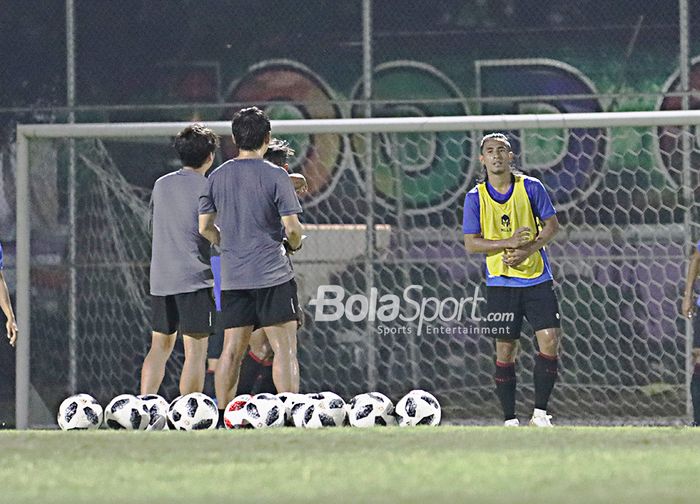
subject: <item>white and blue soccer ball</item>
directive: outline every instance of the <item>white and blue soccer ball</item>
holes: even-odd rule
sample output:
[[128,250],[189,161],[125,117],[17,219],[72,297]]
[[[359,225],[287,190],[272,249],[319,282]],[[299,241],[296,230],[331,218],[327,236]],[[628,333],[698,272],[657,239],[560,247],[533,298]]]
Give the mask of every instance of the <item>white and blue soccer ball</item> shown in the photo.
[[394,415],[394,406],[391,400],[386,396],[378,392],[371,392],[358,395],[352,398],[348,404],[348,419],[351,426],[363,428],[378,426],[387,426],[396,425],[396,419]]
[[236,429],[253,428],[253,427],[248,417],[246,407],[252,396],[248,394],[241,394],[229,402],[224,411],[224,424],[227,429]]
[[218,408],[212,399],[203,393],[195,392],[181,397],[172,403],[168,410],[168,420],[171,426],[176,430],[190,431],[193,430],[211,430],[216,429],[218,418]]
[[169,407],[169,403],[161,396],[156,394],[148,394],[136,396],[145,403],[150,416],[149,423],[146,430],[168,430],[167,417]]
[[342,426],[346,424],[347,418],[346,402],[340,396],[332,392],[327,391],[316,394],[311,394],[310,397],[316,401],[310,407],[310,413],[308,409],[304,414],[303,427],[314,429],[318,428]]
[[396,408],[396,414],[399,426],[410,426],[425,425],[434,426],[439,425],[441,420],[441,406],[435,397],[431,394],[423,390],[412,390],[398,401]]
[[103,421],[103,409],[96,399],[88,394],[83,393],[68,397],[60,404],[57,416],[57,420],[59,427],[63,430],[87,430],[98,429],[101,425]]
[[266,428],[281,427],[285,425],[285,417],[286,411],[285,406],[281,399],[275,395],[267,393],[263,393],[253,396],[247,403],[245,407],[248,420],[255,429]]
[[150,422],[150,415],[145,403],[136,396],[129,394],[122,394],[112,399],[105,409],[105,422],[110,429],[123,430],[145,430]]

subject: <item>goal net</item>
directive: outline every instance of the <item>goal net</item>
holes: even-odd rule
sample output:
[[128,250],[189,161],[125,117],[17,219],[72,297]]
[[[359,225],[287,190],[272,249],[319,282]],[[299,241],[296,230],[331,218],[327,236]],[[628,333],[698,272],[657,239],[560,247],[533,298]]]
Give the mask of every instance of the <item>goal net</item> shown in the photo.
[[[562,319],[561,374],[549,407],[560,422],[679,422],[686,416],[690,330],[679,312],[687,258],[698,236],[695,213],[700,159],[699,112],[634,113],[273,121],[273,135],[290,140],[298,153],[289,168],[308,177],[310,192],[301,198],[309,237],[294,262],[307,323],[299,333],[299,353],[303,392],[333,390],[346,398],[377,389],[395,400],[414,387],[429,390],[440,399],[446,421],[491,422],[501,417],[493,385],[494,343],[478,331],[484,293],[482,257],[464,253],[461,224],[464,197],[481,172],[477,140],[484,132],[505,131],[512,137],[517,166],[542,181],[552,197],[562,229],[549,248]],[[170,142],[185,123],[28,125],[18,127],[17,198],[17,310],[23,337],[18,341],[17,427],[37,426],[53,422],[59,402],[73,392],[89,392],[104,404],[119,393],[138,391],[140,366],[150,343],[150,307],[147,276],[150,257],[149,198],[154,179],[179,167]],[[518,365],[518,411],[523,414],[532,410],[534,337],[525,323]],[[176,396],[182,353],[178,348],[168,365],[162,391],[168,400]],[[229,123],[209,123],[222,137],[229,137]],[[224,145],[222,159],[231,154]]]

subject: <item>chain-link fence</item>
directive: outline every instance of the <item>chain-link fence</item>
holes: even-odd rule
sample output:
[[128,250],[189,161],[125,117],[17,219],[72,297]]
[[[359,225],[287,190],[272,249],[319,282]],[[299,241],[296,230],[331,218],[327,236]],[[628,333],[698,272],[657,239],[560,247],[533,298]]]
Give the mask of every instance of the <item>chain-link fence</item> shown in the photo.
[[[603,7],[596,1],[570,2],[447,0],[431,4],[410,1],[288,2],[146,2],[134,0],[118,6],[103,2],[79,2],[75,9],[76,118],[78,122],[227,120],[240,105],[262,105],[274,119],[459,115],[541,112],[584,112],[681,109],[686,95],[689,108],[700,107],[700,40],[696,37],[700,6],[696,2],[622,1]],[[306,216],[315,224],[361,225],[367,212],[391,231],[377,231],[378,249],[384,238],[407,255],[413,234],[460,229],[456,209],[473,179],[474,163],[465,163],[475,140],[470,134],[435,133],[429,143],[421,137],[382,135],[374,136],[376,200],[368,204],[362,199],[367,163],[361,135],[301,135],[288,137],[300,155],[292,169],[305,173],[311,186]],[[552,195],[565,223],[619,226],[648,224],[650,214],[640,202],[647,202],[658,217],[677,219],[679,210],[678,190],[689,187],[672,155],[657,157],[652,135],[627,133],[617,138],[616,152],[627,153],[608,161],[628,163],[618,172],[603,168],[611,150],[569,161],[573,151],[554,132],[520,136],[521,166],[540,175]],[[1,35],[5,54],[23,54],[7,63],[8,86],[3,86],[0,113],[0,190],[0,238],[5,250],[5,275],[14,287],[15,201],[15,166],[14,129],[17,122],[66,122],[69,111],[65,106],[65,17],[61,3],[36,9],[10,2],[7,13],[27,30],[15,36]],[[138,142],[123,142],[109,146],[112,158],[127,157],[138,151],[138,170],[116,164],[129,185],[148,191],[157,178],[173,168],[168,147],[134,149]],[[54,188],[44,187],[31,196],[59,232],[68,226],[67,191],[53,205],[41,196]],[[44,260],[65,261],[69,246],[48,238],[35,246],[48,251]],[[381,267],[376,281],[403,284],[417,275],[414,269],[395,271]],[[12,421],[12,373],[3,380],[0,415]],[[47,164],[59,156],[53,184],[68,177],[66,151],[46,151]],[[690,94],[683,92],[683,40],[688,40],[687,55]],[[0,370],[12,370],[13,355],[6,349],[0,351]],[[654,324],[638,323],[631,331],[653,331]],[[660,135],[670,150],[678,135]],[[43,26],[42,37],[30,37],[32,26]],[[220,157],[232,156],[232,146],[225,143]],[[362,265],[350,276],[367,278]],[[632,173],[639,188],[626,190]],[[580,206],[586,197],[598,202],[592,207]],[[571,175],[570,179],[556,174],[554,166]],[[424,372],[413,365],[411,377]],[[676,251],[674,256],[680,261],[686,251]],[[423,351],[408,344],[406,352]],[[420,272],[419,281],[433,283]],[[580,185],[573,193],[568,183]]]

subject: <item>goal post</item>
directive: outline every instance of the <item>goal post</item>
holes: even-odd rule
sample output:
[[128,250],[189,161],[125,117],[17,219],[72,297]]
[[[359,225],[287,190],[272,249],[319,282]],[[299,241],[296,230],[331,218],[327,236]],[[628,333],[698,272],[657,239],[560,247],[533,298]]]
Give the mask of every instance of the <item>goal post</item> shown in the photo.
[[[691,332],[675,307],[683,289],[685,260],[699,234],[694,219],[700,159],[700,111],[585,113],[271,121],[273,135],[292,139],[297,151],[297,168],[309,178],[312,194],[304,199],[304,221],[314,225],[363,226],[367,201],[373,201],[374,226],[363,227],[365,255],[348,254],[341,265],[324,269],[328,283],[341,289],[350,312],[337,321],[316,321],[318,298],[301,300],[311,321],[300,340],[302,384],[310,390],[329,388],[347,396],[374,387],[394,398],[411,388],[423,387],[437,393],[449,420],[489,419],[498,416],[491,378],[492,349],[488,340],[457,329],[477,325],[468,317],[446,320],[434,311],[471,296],[477,314],[477,287],[482,288],[481,257],[466,256],[461,245],[461,206],[479,171],[478,138],[484,131],[507,131],[513,138],[519,167],[541,179],[554,199],[563,227],[549,249],[560,299],[564,335],[561,379],[554,392],[552,409],[569,420],[616,421],[621,418],[675,422],[687,413]],[[48,370],[61,364],[41,360],[66,350],[65,341],[79,341],[77,358],[86,369],[77,387],[99,386],[103,395],[137,391],[136,365],[148,340],[147,301],[148,232],[139,222],[147,210],[148,190],[136,169],[125,168],[127,157],[137,164],[151,141],[172,160],[168,140],[189,123],[27,124],[17,126],[16,192],[16,305],[20,336],[17,343],[16,392],[16,427],[22,429],[42,424],[36,403],[50,412],[70,390],[64,382],[51,384]],[[75,138],[80,166],[74,182],[85,207],[78,206],[85,250],[72,266],[62,254],[65,215],[63,143]],[[65,330],[61,279],[52,277],[51,267],[80,269],[77,335],[49,334]],[[371,310],[381,308],[383,294],[399,298],[401,313],[425,302],[425,317],[407,321],[370,319]],[[531,404],[532,338],[524,338],[518,408]],[[49,253],[31,237],[42,224],[35,201],[43,196],[53,200]],[[51,176],[37,187],[37,156],[52,160]],[[230,122],[205,123],[224,138],[230,137]],[[354,240],[358,233],[337,233],[332,240]],[[311,271],[323,258],[299,259]],[[364,146],[372,145],[372,167],[367,166]],[[132,330],[140,338],[119,347]],[[360,319],[363,303],[364,295],[370,311]],[[37,155],[31,146],[50,145]],[[370,172],[375,184],[363,183]]]

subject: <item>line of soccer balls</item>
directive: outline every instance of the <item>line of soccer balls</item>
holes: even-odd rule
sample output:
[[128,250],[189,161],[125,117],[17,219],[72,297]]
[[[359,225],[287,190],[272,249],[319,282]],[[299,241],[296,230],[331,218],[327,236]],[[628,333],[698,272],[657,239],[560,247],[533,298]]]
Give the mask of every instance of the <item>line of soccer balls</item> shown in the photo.
[[[441,422],[441,408],[434,395],[422,390],[413,390],[397,401],[396,408],[388,397],[378,392],[359,394],[346,403],[341,397],[332,392],[305,394],[283,393],[275,395],[264,393],[253,396],[246,394],[237,396],[227,406],[223,415],[226,429],[259,428],[290,426],[313,429],[349,425],[355,427],[437,425]],[[79,394],[66,398],[60,406],[57,417],[59,427],[63,430],[80,430],[97,429],[104,425],[110,429],[125,430],[204,430],[217,428],[218,412],[215,402],[205,394],[193,393],[174,399],[170,404],[160,395],[146,395],[138,396],[123,394],[113,398],[104,410],[97,400],[88,394]]]

